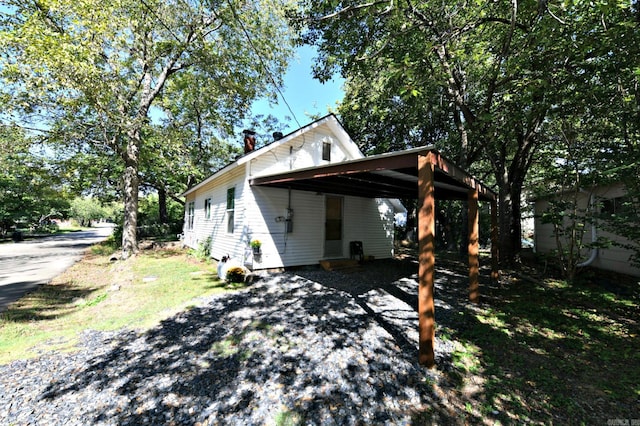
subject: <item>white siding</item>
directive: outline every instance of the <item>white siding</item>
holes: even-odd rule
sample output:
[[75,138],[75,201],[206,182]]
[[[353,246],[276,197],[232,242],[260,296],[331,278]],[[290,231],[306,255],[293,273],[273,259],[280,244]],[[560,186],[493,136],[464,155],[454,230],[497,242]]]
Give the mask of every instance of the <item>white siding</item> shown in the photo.
[[[260,176],[278,173],[286,171],[340,162],[353,159],[343,148],[341,142],[334,136],[329,131],[326,127],[320,127],[312,130],[295,139],[280,145],[249,161],[249,168],[248,172],[249,176]],[[323,142],[331,142],[331,159],[328,161],[322,159]]]
[[[267,175],[291,170],[344,161],[362,157],[361,153],[343,130],[338,128],[337,120],[332,119],[311,127],[304,132],[283,142],[241,158],[235,163],[187,192],[186,202],[195,201],[195,217],[193,230],[189,230],[185,224],[184,241],[187,246],[195,248],[208,237],[212,238],[211,254],[216,260],[227,254],[255,269],[261,269],[316,264],[323,258],[325,231],[325,195],[308,192],[274,188],[249,187],[248,176]],[[362,241],[365,254],[379,258],[387,258],[393,255],[393,210],[387,202],[357,197],[344,197],[343,257],[349,257],[349,241]],[[227,189],[235,186],[235,229],[233,234],[227,233],[226,210]],[[254,258],[248,245],[253,238],[262,242],[260,258]],[[286,232],[285,220],[289,206],[293,212],[293,232]],[[331,143],[331,161],[322,160],[323,142]],[[211,219],[205,219],[204,205],[207,198],[212,200]]]
[[[631,275],[640,276],[640,269],[632,266],[629,260],[632,252],[619,247],[614,246],[606,249],[599,249],[598,254],[591,266],[598,268],[622,273]],[[549,253],[557,249],[556,241],[553,232],[553,225],[549,224],[543,224],[540,217],[550,205],[548,199],[540,199],[535,202],[535,232],[534,236],[536,253]],[[597,188],[592,192],[598,197],[603,198],[612,198],[619,197],[625,194],[624,188],[620,185],[614,185],[610,186]],[[626,238],[597,229],[597,236],[620,242],[624,242]],[[589,201],[589,194],[585,192],[579,194],[578,201],[578,207],[583,210],[587,208]],[[589,243],[591,240],[591,232],[589,227],[585,232],[583,238],[584,243]],[[581,253],[581,259],[585,260],[589,258],[590,253],[590,249],[583,249]]]
[[289,203],[289,191],[285,189],[269,188],[253,188],[252,192],[256,202],[250,212],[247,212],[247,227],[250,231],[252,238],[257,238],[263,243],[261,262],[254,262],[254,268],[272,268],[286,266],[316,264],[321,257],[324,228],[320,226],[323,219],[322,212],[322,197],[311,192],[297,191],[290,191],[293,229],[290,233],[286,233],[286,222],[283,220],[286,216]]
[[345,197],[344,216],[344,235],[345,245],[344,250],[345,256],[349,257],[349,241],[362,241],[364,254],[366,256],[373,256],[377,259],[388,258],[393,256],[394,211],[389,204],[382,200],[356,197]]
[[[234,182],[228,181],[206,187],[197,192],[194,230],[185,232],[185,245],[195,248],[210,235],[213,239],[212,257],[219,259],[226,254],[247,262],[257,269],[316,264],[323,258],[324,240],[325,195],[309,192],[291,190],[289,203],[289,191],[285,189],[269,188],[249,188],[236,185],[236,231],[233,235],[226,233],[226,189]],[[344,197],[343,248],[344,257],[349,257],[349,241],[362,241],[365,255],[381,259],[393,256],[393,210],[385,201],[356,197]],[[248,245],[252,239],[260,239],[262,256],[259,262],[249,254]],[[211,220],[204,220],[204,200],[211,196],[213,204]],[[285,219],[289,204],[293,212],[293,232],[287,233]]]
[[[241,245],[242,226],[243,222],[244,173],[242,167],[223,175],[187,196],[186,202],[195,201],[195,216],[193,229],[188,230],[185,222],[184,237],[184,243],[191,248],[196,248],[210,236],[213,242],[211,248],[213,257],[218,259],[228,253],[235,253]],[[231,187],[235,187],[234,233],[227,233],[227,214],[226,209],[227,191]],[[204,204],[206,198],[212,198],[211,219],[205,219]]]
[[[252,239],[258,239],[263,243],[261,261],[253,264],[255,269],[317,264],[323,257],[324,249],[325,195],[308,192],[291,190],[290,195],[290,205],[293,212],[293,232],[286,233],[286,222],[280,220],[286,217],[289,200],[289,191],[285,189],[269,188],[253,188],[246,194],[253,194],[256,203],[247,202],[254,205],[246,213],[246,228]],[[355,197],[344,197],[343,248],[344,257],[349,257],[349,241],[363,241],[365,255],[372,255],[379,259],[392,257],[393,253],[393,210],[385,203],[371,199]]]

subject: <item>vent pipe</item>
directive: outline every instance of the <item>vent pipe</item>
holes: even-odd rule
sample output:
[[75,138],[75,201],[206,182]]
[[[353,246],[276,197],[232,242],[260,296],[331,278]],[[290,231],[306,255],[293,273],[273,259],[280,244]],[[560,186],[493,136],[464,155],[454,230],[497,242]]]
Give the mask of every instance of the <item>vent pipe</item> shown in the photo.
[[273,132],[272,136],[274,141],[277,141],[283,138],[283,133],[281,132]]

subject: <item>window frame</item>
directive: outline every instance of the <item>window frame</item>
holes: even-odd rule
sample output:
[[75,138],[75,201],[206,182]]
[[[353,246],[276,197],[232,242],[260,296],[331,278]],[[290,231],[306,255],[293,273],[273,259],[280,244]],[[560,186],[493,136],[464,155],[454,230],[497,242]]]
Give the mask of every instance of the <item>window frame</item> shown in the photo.
[[206,221],[211,219],[212,202],[212,198],[210,196],[209,198],[205,198],[204,203],[204,213]]
[[616,197],[608,198],[603,198],[601,201],[600,213],[606,217],[612,217],[624,214],[626,213],[626,204],[628,203],[628,199],[626,195]]
[[227,233],[233,234],[235,229],[235,187],[231,187],[227,189],[227,203],[226,207],[227,225]]
[[195,201],[192,201],[188,203],[187,208],[187,229],[191,231],[194,227],[195,217]]
[[327,141],[323,141],[322,150],[322,160],[331,162],[331,142]]

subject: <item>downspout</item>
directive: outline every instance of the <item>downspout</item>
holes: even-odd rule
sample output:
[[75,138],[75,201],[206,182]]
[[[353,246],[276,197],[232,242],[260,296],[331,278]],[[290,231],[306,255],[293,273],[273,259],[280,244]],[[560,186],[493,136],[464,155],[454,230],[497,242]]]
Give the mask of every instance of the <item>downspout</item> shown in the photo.
[[[576,267],[585,267],[590,265],[597,258],[598,252],[598,247],[593,247],[590,255],[588,259],[583,262],[577,264]],[[595,220],[592,216],[591,225],[591,241],[594,245],[597,241],[597,229]],[[589,205],[592,213],[594,212],[595,204],[595,196],[591,193],[584,190],[581,191],[590,194]]]

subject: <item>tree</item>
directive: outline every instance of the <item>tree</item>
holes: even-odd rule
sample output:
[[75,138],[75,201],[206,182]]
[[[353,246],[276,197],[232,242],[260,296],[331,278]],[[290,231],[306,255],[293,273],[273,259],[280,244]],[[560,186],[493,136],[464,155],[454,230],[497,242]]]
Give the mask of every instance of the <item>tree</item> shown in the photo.
[[104,209],[99,201],[95,199],[87,197],[78,197],[71,200],[69,211],[69,217],[74,219],[82,226],[91,226],[92,221],[105,218],[107,214],[106,210]]
[[38,153],[34,146],[33,141],[27,138],[22,130],[12,127],[0,126],[0,186],[0,234],[5,235],[10,228],[17,224],[24,226],[37,225],[52,216],[62,216],[67,209],[70,196],[68,191],[59,179],[51,173],[51,167],[46,163],[46,158]]
[[[46,128],[52,141],[74,141],[83,146],[88,143],[122,167],[122,191],[124,199],[123,258],[137,251],[136,227],[142,155],[151,155],[146,144],[153,106],[159,106],[163,93],[173,85],[191,93],[203,93],[209,103],[200,105],[212,114],[208,118],[215,124],[228,126],[243,117],[253,99],[268,92],[282,74],[291,51],[287,27],[283,24],[284,3],[270,0],[240,1],[189,0],[171,1],[149,0],[124,0],[113,2],[92,0],[72,1],[10,0],[5,2],[5,12],[0,22],[0,88],[2,103],[12,115],[7,116],[23,124],[36,123],[41,128]],[[223,111],[217,110],[221,103],[229,108]]]
[[[640,175],[640,127],[637,122],[640,117],[640,93],[638,89],[638,73],[636,69],[636,73],[620,73],[615,85],[598,85],[588,95],[592,100],[565,110],[548,126],[545,146],[540,151],[531,172],[532,193],[548,201],[549,208],[542,213],[541,221],[553,224],[557,247],[556,254],[565,277],[572,281],[578,273],[583,260],[580,256],[581,249],[605,247],[614,244],[630,250],[634,253],[629,260],[637,265],[640,258],[640,187],[637,180]],[[606,200],[593,196],[592,190],[623,182],[627,196],[614,200]],[[626,242],[605,238],[599,233],[597,241],[592,241],[589,231],[594,224],[596,230],[603,230],[626,238]],[[586,197],[590,198],[588,203],[577,201]],[[610,209],[604,209],[606,203],[610,204]],[[607,101],[594,102],[594,98]]]
[[[427,1],[378,1],[365,3],[324,1],[305,2],[304,13],[293,19],[306,31],[302,41],[318,46],[319,53],[316,75],[322,79],[339,70],[347,80],[345,101],[339,110],[349,128],[349,117],[360,117],[355,111],[371,110],[386,121],[363,132],[369,141],[383,141],[389,128],[400,133],[393,138],[395,146],[412,141],[423,144],[439,137],[448,145],[446,150],[461,167],[490,172],[499,192],[500,256],[503,263],[513,262],[520,248],[520,213],[523,185],[537,151],[543,142],[544,126],[558,114],[582,104],[595,102],[588,97],[602,95],[605,91],[593,91],[594,85],[616,85],[618,72],[629,73],[637,66],[639,38],[635,13],[630,1],[614,2],[607,1],[553,3],[513,0],[509,2]],[[606,98],[597,98],[596,103],[608,102]]]

